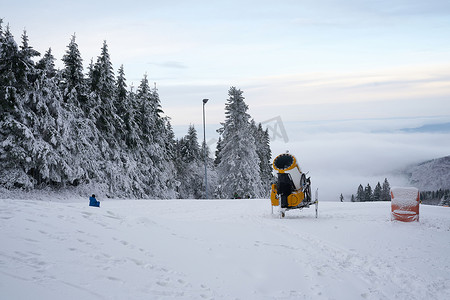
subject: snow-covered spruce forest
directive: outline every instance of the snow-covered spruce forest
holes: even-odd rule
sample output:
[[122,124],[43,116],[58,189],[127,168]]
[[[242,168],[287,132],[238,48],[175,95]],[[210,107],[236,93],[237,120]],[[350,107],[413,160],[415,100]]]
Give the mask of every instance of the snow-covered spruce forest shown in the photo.
[[0,187],[8,189],[32,190],[42,188],[56,190],[72,189],[82,193],[95,193],[110,197],[153,198],[202,198],[204,189],[204,150],[207,154],[209,198],[260,197],[267,195],[272,177],[270,162],[271,155],[268,132],[251,119],[241,90],[231,86],[225,105],[225,119],[220,130],[220,136],[214,160],[206,145],[199,146],[196,129],[191,125],[185,137],[177,139],[174,134],[168,116],[164,115],[157,89],[150,86],[146,74],[135,91],[128,89],[123,64],[115,74],[105,40],[96,61],[92,59],[86,71],[74,34],[62,59],[63,69],[56,69],[55,60],[50,49],[42,55],[31,46],[25,30],[18,45],[8,27],[0,25]]

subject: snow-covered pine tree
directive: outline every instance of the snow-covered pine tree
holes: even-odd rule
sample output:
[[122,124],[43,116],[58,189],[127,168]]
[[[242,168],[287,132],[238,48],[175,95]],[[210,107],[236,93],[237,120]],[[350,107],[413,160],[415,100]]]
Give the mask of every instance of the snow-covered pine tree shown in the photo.
[[364,189],[361,183],[358,187],[356,195],[356,202],[364,202],[365,200],[365,194]]
[[386,177],[382,185],[382,187],[380,199],[382,201],[391,201],[390,189],[390,185]]
[[184,145],[181,145],[180,153],[184,161],[188,163],[193,162],[198,162],[203,156],[203,155],[200,151],[200,146],[198,142],[197,132],[194,126],[190,125],[188,129],[188,132],[184,139],[185,141]]
[[[92,92],[90,95],[90,102],[98,104],[96,107],[96,125],[101,135],[107,142],[108,149],[105,153],[105,164],[106,180],[109,184],[110,192],[114,194],[130,189],[130,181],[124,175],[127,171],[124,169],[128,166],[126,162],[129,158],[127,154],[124,150],[126,146],[125,137],[126,132],[123,120],[118,114],[116,104],[118,104],[117,95],[117,87],[114,73],[106,41],[104,41],[102,46],[101,53],[98,57],[92,75]],[[120,77],[122,88],[126,88],[124,74],[122,68],[122,77]],[[124,96],[126,97],[126,91]]]
[[150,99],[151,97],[151,92],[149,84],[146,73],[144,76],[140,84],[137,89],[136,94],[136,98],[138,109],[136,116],[136,120],[138,127],[140,130],[139,134],[141,139],[143,143],[148,144],[153,142],[152,130],[155,126],[154,113],[154,109],[151,107],[152,103]]
[[364,190],[365,197],[365,201],[373,201],[373,194],[372,189],[369,183],[368,183]]
[[97,119],[96,112],[98,107],[89,101],[91,97],[87,95],[88,91],[85,79],[83,73],[83,67],[82,60],[74,33],[62,59],[64,66],[61,72],[61,77],[60,86],[62,90],[63,101],[60,115],[62,119],[60,123],[60,141],[58,145],[58,149],[65,161],[71,162],[70,167],[77,175],[74,181],[78,182],[94,184],[101,184],[105,182],[105,153],[109,150],[95,125]]
[[174,132],[169,117],[165,117],[164,119],[165,123],[165,127],[166,135],[165,144],[166,152],[167,150],[169,160],[173,161],[176,157],[177,156],[176,149],[176,141]]
[[201,152],[197,137],[197,132],[194,126],[190,124],[187,135],[177,141],[177,153],[178,157],[176,160],[177,173],[179,185],[178,190],[180,198],[187,199],[191,198],[196,199],[202,198],[204,189],[204,179],[203,181],[204,173],[203,156]]
[[171,126],[169,122],[170,120],[168,116],[163,116],[164,112],[163,112],[157,88],[156,87],[156,82],[152,91],[152,95],[153,107],[155,108],[156,118],[156,129],[157,129],[155,141],[163,150],[163,175],[162,179],[164,182],[164,193],[161,193],[161,198],[177,198],[176,189],[177,182],[176,177],[176,170],[173,159],[174,156],[173,145],[174,134]]
[[[128,155],[121,160],[125,162],[124,168],[124,172],[130,174],[136,172],[135,168],[130,169],[130,165],[132,162],[134,167],[135,161],[133,150],[138,145],[139,137],[137,132],[138,130],[135,118],[136,114],[135,93],[127,91],[127,87],[124,69],[122,64],[118,71],[117,79],[115,85],[116,91],[115,89],[114,105],[117,113],[117,117],[120,118],[120,122],[121,128],[116,138],[121,140],[120,142],[120,146]],[[130,179],[136,176],[135,175],[131,175]]]
[[85,84],[88,92],[89,93],[95,89],[94,82],[94,65],[93,58],[91,58],[90,62],[87,68],[87,72],[85,80]]
[[270,187],[274,181],[273,170],[271,162],[271,158],[270,139],[268,131],[263,129],[260,122],[257,127],[253,119],[251,124],[254,134],[256,145],[256,151],[260,160],[260,170],[261,182],[262,186],[266,189],[266,194],[265,196],[269,197]]
[[159,97],[156,88],[152,90],[149,85],[147,75],[144,76],[137,90],[136,98],[139,103],[139,109],[137,112],[137,124],[140,131],[140,140],[142,147],[138,150],[141,154],[141,164],[143,180],[147,194],[152,197],[159,198],[172,198],[176,196],[175,189],[176,184],[175,167],[170,159],[169,154],[165,146],[165,140],[169,135],[164,119],[161,115],[163,112],[161,108]]
[[139,108],[140,106],[135,93],[131,90],[126,97],[126,102],[124,105],[126,108],[123,115],[120,116],[124,123],[124,132],[126,136],[125,140],[127,148],[134,149],[138,147],[141,142],[140,137],[140,129],[138,123],[139,119]]
[[117,110],[115,106],[116,87],[113,69],[106,41],[104,41],[101,52],[94,67],[92,82],[92,92],[90,96],[91,103],[97,104],[97,106],[92,108],[97,111],[95,113],[97,127],[112,148],[118,148],[116,136],[123,136],[123,121],[117,114]]
[[96,64],[94,66],[92,87],[92,91],[97,93],[103,101],[111,101],[115,95],[116,88],[115,85],[115,77],[107,45],[106,40],[103,43],[101,50],[101,54],[98,56]]
[[64,64],[64,67],[62,71],[62,77],[61,86],[63,90],[63,96],[65,102],[72,102],[76,104],[81,100],[84,102],[86,96],[85,93],[85,82],[83,72],[83,67],[81,55],[76,42],[76,38],[75,33],[71,38],[71,40],[63,57],[62,60]]
[[373,201],[379,201],[381,200],[381,196],[382,188],[380,183],[379,181],[374,189],[373,194]]
[[0,98],[1,102],[0,121],[0,162],[2,167],[0,170],[0,184],[9,187],[16,187],[29,189],[33,187],[35,183],[31,175],[35,162],[32,157],[43,143],[34,143],[39,137],[35,136],[34,128],[39,121],[34,112],[30,110],[28,104],[37,102],[33,89],[35,88],[32,84],[35,80],[36,71],[34,67],[34,63],[31,58],[38,54],[28,44],[28,38],[25,32],[22,36],[22,43],[20,51],[10,31],[8,26],[4,35],[2,33],[2,42],[0,50]]
[[7,26],[5,33],[2,33],[2,42],[0,45],[0,85],[3,87],[0,92],[2,102],[1,107],[7,110],[11,110],[15,105],[16,97],[20,96],[24,97],[25,91],[30,89],[36,78],[36,72],[32,58],[41,54],[28,45],[28,37],[25,30],[22,36],[22,44],[19,49],[10,30],[9,26]]
[[32,179],[36,186],[46,186],[59,187],[64,185],[70,181],[70,183],[76,179],[73,173],[72,157],[69,157],[67,162],[61,155],[57,148],[57,141],[60,140],[60,123],[65,119],[59,119],[63,110],[61,106],[62,101],[62,97],[56,82],[55,60],[49,49],[42,59],[36,64],[36,68],[32,67],[34,63],[30,58],[39,54],[28,45],[28,38],[24,32],[22,49],[24,59],[28,59],[28,70],[32,70],[33,74],[27,74],[27,78],[33,78],[29,82],[29,89],[27,93],[24,110],[27,116],[29,127],[32,133],[32,138],[30,137],[30,147],[32,150],[29,154],[30,164],[30,168],[27,173]]
[[29,44],[29,38],[25,29],[22,35],[22,43],[20,47],[20,51],[19,52],[21,60],[21,64],[19,64],[20,68],[18,71],[22,74],[26,86],[29,86],[34,83],[37,78],[37,72],[36,74],[35,64],[33,60],[34,57],[40,56],[40,53],[34,49]]
[[21,91],[18,90],[19,86],[17,79],[18,75],[15,74],[19,68],[19,64],[20,58],[19,53],[19,49],[10,30],[8,25],[5,32],[3,32],[1,37],[2,41],[0,45],[0,100],[1,98],[0,107],[3,112],[13,112],[16,107],[18,99],[17,98]]
[[235,87],[231,87],[228,92],[229,97],[225,106],[225,121],[220,131],[222,138],[222,148],[220,152],[220,162],[218,166],[218,171],[220,186],[219,186],[221,197],[232,198],[238,197],[241,198],[251,198],[260,197],[264,194],[264,190],[261,184],[260,169],[260,161],[256,149],[256,143],[251,131],[250,120],[250,115],[247,113],[248,107],[244,101],[243,92]]
[[121,65],[118,71],[117,80],[116,79],[115,104],[115,108],[116,106],[118,116],[124,119],[126,113],[128,108],[129,108],[128,99],[128,95],[127,86],[126,82],[124,69],[123,65]]
[[56,76],[57,72],[55,68],[55,59],[52,53],[52,52],[51,48],[49,48],[42,58],[43,59],[40,59],[36,65],[36,68],[40,70],[45,73],[44,75],[48,78],[52,78]]
[[58,140],[60,140],[60,125],[62,120],[67,120],[67,118],[57,119],[61,112],[59,90],[52,76],[55,76],[54,59],[49,51],[35,69],[33,57],[39,54],[28,44],[28,37],[24,31],[19,54],[20,65],[24,68],[16,70],[22,79],[22,84],[17,85],[19,92],[12,113],[5,113],[2,126],[2,135],[8,137],[6,143],[1,143],[4,148],[0,152],[5,152],[9,155],[1,155],[3,160],[12,162],[15,167],[8,169],[8,162],[3,165],[9,174],[9,178],[1,184],[8,187],[32,188],[42,184],[46,185],[57,186],[63,185],[70,175],[69,169],[73,167],[72,163],[64,161],[57,149]]

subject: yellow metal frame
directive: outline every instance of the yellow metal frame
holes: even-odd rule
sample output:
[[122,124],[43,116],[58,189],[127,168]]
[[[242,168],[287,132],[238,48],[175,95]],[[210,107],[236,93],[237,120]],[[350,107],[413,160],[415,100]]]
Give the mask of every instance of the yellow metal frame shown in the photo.
[[279,204],[279,200],[278,198],[276,184],[272,184],[271,193],[271,197],[270,195],[272,206],[278,206]]
[[292,207],[296,207],[297,206],[303,201],[305,197],[304,193],[300,191],[296,191],[289,195],[287,199],[288,201],[288,206]]

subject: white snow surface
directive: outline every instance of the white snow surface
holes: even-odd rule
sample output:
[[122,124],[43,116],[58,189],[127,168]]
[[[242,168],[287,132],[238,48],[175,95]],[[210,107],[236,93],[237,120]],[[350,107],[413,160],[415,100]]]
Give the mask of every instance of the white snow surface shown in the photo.
[[421,206],[420,222],[404,223],[390,220],[391,203],[357,203],[319,202],[319,218],[315,218],[314,208],[290,211],[283,220],[271,215],[269,200],[103,200],[100,208],[94,208],[74,198],[63,201],[22,200],[0,199],[0,299],[450,299],[450,208],[433,206]]

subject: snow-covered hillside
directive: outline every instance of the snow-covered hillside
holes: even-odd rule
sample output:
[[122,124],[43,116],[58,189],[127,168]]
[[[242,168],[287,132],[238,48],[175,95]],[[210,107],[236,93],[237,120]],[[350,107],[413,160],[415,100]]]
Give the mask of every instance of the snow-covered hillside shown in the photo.
[[0,200],[0,294],[2,299],[347,299],[450,299],[450,208],[421,205],[419,223],[390,222],[390,203],[354,203],[320,202],[318,220],[313,208],[288,212],[285,220],[272,217],[268,200],[172,200],[146,201],[108,200],[101,203],[101,209],[88,207],[86,201],[49,202],[36,200]]
[[441,189],[450,189],[450,156],[440,158],[421,163],[417,165],[409,167],[406,172],[412,185],[418,187],[422,191],[433,191]]

